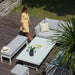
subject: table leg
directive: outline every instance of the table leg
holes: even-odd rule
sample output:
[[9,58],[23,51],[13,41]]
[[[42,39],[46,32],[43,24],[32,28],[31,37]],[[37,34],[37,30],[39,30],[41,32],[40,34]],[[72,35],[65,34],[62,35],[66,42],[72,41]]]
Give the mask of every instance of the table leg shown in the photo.
[[1,54],[1,62],[3,62],[3,58]]
[[38,71],[38,68],[36,68],[36,71]]

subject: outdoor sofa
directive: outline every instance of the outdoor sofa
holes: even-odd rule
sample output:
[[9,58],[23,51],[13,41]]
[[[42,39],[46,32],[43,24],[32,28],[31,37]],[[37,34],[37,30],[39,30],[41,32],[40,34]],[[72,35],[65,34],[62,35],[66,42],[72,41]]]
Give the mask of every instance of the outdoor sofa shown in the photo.
[[27,45],[27,37],[21,36],[22,35],[18,35],[6,46],[10,48],[11,49],[7,52],[1,52],[1,63],[3,61],[3,57],[8,58],[10,61],[10,65],[11,63],[11,58],[23,47],[26,43]]
[[[65,23],[62,21],[57,20],[46,18],[43,20],[37,25],[36,26],[34,29],[35,29],[35,35],[41,37],[51,39],[50,36],[52,36],[56,33],[62,34],[60,32],[60,31],[64,31],[57,25],[61,23],[59,22]],[[44,22],[48,22],[49,27],[49,31],[43,32],[41,32],[41,29],[40,24],[42,23],[46,23]]]
[[[66,22],[59,20],[57,20],[46,18],[43,20],[37,25],[36,26],[34,29],[35,29],[35,35],[39,37],[50,39],[52,40],[53,39],[57,37],[52,37],[54,38],[50,37],[55,35],[53,34],[61,34],[59,35],[63,34],[60,32],[64,32],[63,29],[61,29],[59,25],[61,25],[61,23],[65,24],[66,26]],[[61,56],[59,60],[57,62],[56,60],[60,54],[62,52],[59,52],[57,56],[56,55],[56,59],[55,57],[51,62],[47,63],[46,64],[46,75],[70,75],[70,72],[63,67],[65,66],[62,67],[61,68],[59,64],[61,63],[59,62],[62,56]],[[40,24],[48,22],[49,27],[49,31],[43,32],[41,32],[41,28]],[[56,42],[59,43],[61,42]]]

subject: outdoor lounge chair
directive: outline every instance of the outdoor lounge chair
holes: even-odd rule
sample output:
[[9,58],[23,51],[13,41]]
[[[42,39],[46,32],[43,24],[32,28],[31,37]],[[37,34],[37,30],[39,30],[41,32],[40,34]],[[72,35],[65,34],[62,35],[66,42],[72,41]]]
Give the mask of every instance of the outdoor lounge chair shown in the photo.
[[21,36],[22,35],[18,35],[6,46],[10,48],[11,49],[7,52],[1,52],[1,62],[3,62],[3,57],[8,58],[10,61],[10,65],[11,63],[11,58],[23,47],[26,43],[27,45],[27,37]]
[[63,54],[61,55],[58,61],[57,60],[57,59],[59,56],[61,52],[59,52],[57,56],[55,56],[57,57],[53,59],[50,63],[46,63],[46,75],[70,75],[70,71],[66,69],[65,68],[65,63],[63,67],[60,67],[60,59],[61,59]]

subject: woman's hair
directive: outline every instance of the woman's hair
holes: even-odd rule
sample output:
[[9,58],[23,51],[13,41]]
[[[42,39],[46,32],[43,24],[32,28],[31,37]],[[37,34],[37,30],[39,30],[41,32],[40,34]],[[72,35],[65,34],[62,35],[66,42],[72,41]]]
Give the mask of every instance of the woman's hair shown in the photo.
[[28,9],[28,6],[24,6],[21,13],[25,12],[26,9]]

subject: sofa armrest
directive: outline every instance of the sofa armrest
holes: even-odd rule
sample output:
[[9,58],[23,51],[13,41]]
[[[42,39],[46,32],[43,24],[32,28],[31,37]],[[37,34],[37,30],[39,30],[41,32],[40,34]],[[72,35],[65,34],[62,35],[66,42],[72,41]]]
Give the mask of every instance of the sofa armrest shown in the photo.
[[40,23],[44,23],[45,21],[46,20],[42,20],[34,29],[35,29],[35,33],[37,37],[38,36],[38,32],[39,33],[41,29],[40,28],[40,24],[39,26]]
[[38,24],[35,28],[35,33],[37,37],[38,35],[38,34],[40,31],[40,25]]

